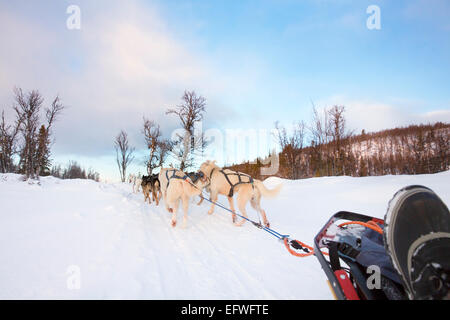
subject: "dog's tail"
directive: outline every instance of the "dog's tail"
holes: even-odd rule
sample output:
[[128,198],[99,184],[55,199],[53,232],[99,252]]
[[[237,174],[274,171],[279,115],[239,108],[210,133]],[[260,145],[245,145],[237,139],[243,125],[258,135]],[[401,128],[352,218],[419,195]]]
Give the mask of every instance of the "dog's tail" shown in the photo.
[[282,188],[282,183],[278,184],[274,189],[267,189],[263,183],[260,180],[254,179],[254,186],[256,187],[263,197],[269,198],[273,198],[277,196],[280,192]]

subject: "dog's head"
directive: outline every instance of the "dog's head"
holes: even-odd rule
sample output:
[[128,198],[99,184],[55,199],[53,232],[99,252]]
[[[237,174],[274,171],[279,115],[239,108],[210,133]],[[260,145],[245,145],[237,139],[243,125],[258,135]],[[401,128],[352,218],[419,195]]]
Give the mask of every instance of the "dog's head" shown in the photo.
[[150,183],[150,176],[142,176],[141,183],[141,185],[145,185],[149,183]]
[[206,160],[200,167],[199,172],[203,172],[204,175],[209,176],[209,175],[213,169],[213,168],[217,168],[217,165],[215,164],[216,160],[210,161],[211,160]]
[[209,177],[201,170],[199,170],[196,174],[202,185],[202,187],[206,186],[209,182]]

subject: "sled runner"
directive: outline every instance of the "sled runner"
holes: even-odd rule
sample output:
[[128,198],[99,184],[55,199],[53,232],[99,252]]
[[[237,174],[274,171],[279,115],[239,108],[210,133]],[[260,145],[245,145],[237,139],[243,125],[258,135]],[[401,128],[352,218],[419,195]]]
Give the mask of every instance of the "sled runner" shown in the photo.
[[[314,240],[314,252],[327,276],[330,287],[336,299],[343,300],[401,300],[406,298],[401,279],[396,272],[384,248],[382,232],[384,228],[384,220],[352,212],[341,211],[333,215],[317,235]],[[324,248],[329,250],[327,259],[323,252]]]

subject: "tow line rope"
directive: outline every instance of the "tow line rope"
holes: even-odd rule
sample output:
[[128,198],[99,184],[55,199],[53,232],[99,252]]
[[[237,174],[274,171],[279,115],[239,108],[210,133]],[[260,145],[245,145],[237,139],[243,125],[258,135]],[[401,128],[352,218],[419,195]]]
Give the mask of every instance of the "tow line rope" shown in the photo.
[[[297,257],[306,257],[314,254],[314,249],[310,246],[303,243],[297,240],[290,240],[289,235],[284,235],[272,229],[250,219],[232,211],[221,204],[213,201],[209,199],[204,196],[203,192],[201,193],[203,199],[215,205],[252,223],[256,227],[265,231],[274,236],[284,243],[285,246],[289,253]],[[300,253],[293,250],[292,248],[297,250],[301,250],[305,253]],[[328,255],[328,253],[322,252],[324,255]]]
[[[263,230],[274,236],[279,240],[283,242],[288,252],[294,256],[299,257],[305,257],[310,256],[315,254],[314,248],[304,243],[294,239],[290,239],[288,235],[284,235],[272,229],[261,224],[261,222],[256,222],[229,209],[223,205],[217,202],[215,202],[209,199],[204,195],[203,190],[201,190],[201,195],[203,199],[247,221],[248,221],[258,228]],[[365,223],[357,221],[350,221],[339,225],[341,228],[346,225],[351,224],[357,224],[362,225],[375,231],[382,234],[383,232],[380,226],[376,223],[372,221]],[[186,179],[184,180],[189,183],[196,188],[200,190],[196,185]],[[297,250],[301,250],[305,253],[300,253],[293,250],[292,248]],[[322,255],[323,254],[328,256],[328,253],[322,251]]]
[[254,226],[267,232],[278,238],[279,240],[283,240],[285,238],[290,237],[287,235],[283,235],[279,233],[274,230],[267,227],[246,217],[232,211],[221,204],[217,202],[215,202],[205,197],[203,193],[202,194],[203,199],[227,211],[240,217],[241,218],[246,220],[252,223]]

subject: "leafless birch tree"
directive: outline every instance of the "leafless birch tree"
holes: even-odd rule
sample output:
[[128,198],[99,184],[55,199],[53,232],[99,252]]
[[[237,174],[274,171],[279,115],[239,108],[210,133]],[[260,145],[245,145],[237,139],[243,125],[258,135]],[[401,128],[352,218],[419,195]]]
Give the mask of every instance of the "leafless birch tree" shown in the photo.
[[179,169],[184,170],[192,166],[194,162],[195,157],[198,153],[203,151],[207,144],[203,133],[195,133],[195,124],[202,121],[206,105],[206,98],[199,96],[193,91],[185,91],[182,97],[182,104],[167,110],[166,114],[173,114],[178,117],[182,125],[183,133],[177,135],[176,139],[173,142],[173,146],[171,150],[172,155],[179,160]]
[[117,136],[115,140],[116,160],[119,170],[122,183],[126,181],[126,172],[127,168],[134,158],[133,154],[134,148],[129,145],[128,136],[125,131],[121,130],[121,132]]
[[26,178],[38,178],[41,173],[43,168],[48,167],[49,164],[51,136],[51,129],[58,116],[64,108],[58,96],[53,101],[50,107],[45,109],[46,124],[40,124],[40,113],[44,99],[37,90],[33,90],[26,94],[19,88],[15,88],[14,91],[16,104],[14,107],[18,119],[20,119],[19,132],[21,133],[22,143],[20,150],[19,172],[23,173]]

